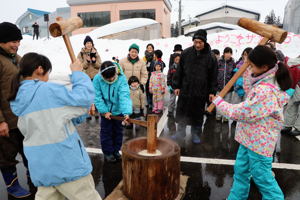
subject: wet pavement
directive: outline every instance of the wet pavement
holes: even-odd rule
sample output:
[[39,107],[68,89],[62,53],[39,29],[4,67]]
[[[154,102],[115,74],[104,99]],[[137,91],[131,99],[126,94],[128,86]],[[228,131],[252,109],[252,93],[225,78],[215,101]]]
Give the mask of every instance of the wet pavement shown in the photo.
[[[228,196],[233,180],[233,166],[222,162],[223,159],[234,160],[239,146],[234,140],[235,125],[229,126],[228,122],[226,123],[217,122],[213,117],[208,117],[205,122],[203,129],[203,133],[201,136],[201,144],[196,145],[191,142],[190,128],[188,126],[186,140],[181,149],[181,155],[188,158],[183,162],[181,162],[181,168],[182,174],[189,177],[184,198],[184,200],[203,200],[207,199],[214,200],[220,200],[224,199]],[[287,200],[300,200],[300,141],[293,137],[282,135],[279,140],[274,155],[274,162],[283,164],[278,165],[288,169],[281,169],[277,168],[273,169],[276,178]],[[104,162],[103,154],[94,153],[90,153],[91,160],[94,168],[92,174],[96,184],[96,189],[103,198],[111,193],[122,178],[121,163],[110,163]],[[99,120],[93,119],[79,126],[79,132],[84,142],[86,147],[96,148],[100,148],[99,129]],[[137,127],[133,130],[124,129],[124,141],[137,137],[146,135],[146,129],[142,127]],[[163,132],[160,137],[169,137],[175,133],[176,125],[173,119],[169,118]],[[22,161],[18,166],[18,172],[20,175],[20,183],[26,187],[25,170]],[[260,200],[261,196],[254,184],[251,184],[251,189],[249,199],[254,200]],[[5,188],[2,178],[0,178],[0,200],[7,200]],[[202,158],[210,158],[216,161],[214,164],[207,164],[201,161]],[[296,164],[297,170],[290,169],[287,164]],[[199,163],[195,162],[189,161],[189,158],[200,158]]]

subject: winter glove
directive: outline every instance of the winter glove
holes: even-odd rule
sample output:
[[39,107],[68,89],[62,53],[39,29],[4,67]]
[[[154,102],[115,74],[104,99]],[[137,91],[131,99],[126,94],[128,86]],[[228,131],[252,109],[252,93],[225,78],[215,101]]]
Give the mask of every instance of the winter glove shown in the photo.
[[171,94],[175,91],[173,89],[169,84],[168,89],[169,93]]
[[145,88],[143,84],[140,84],[140,87],[143,93],[145,92]]

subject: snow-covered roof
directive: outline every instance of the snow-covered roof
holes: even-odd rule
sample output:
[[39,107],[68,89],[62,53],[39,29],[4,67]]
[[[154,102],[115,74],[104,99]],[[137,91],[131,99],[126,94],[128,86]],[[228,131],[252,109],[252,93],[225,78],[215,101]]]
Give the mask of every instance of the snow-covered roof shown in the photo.
[[104,26],[98,28],[90,32],[89,35],[95,38],[100,38],[105,36],[130,30],[145,26],[160,23],[156,21],[151,19],[143,18],[131,18],[133,19],[128,19],[122,20],[108,24]]
[[221,5],[217,7],[211,9],[204,12],[202,12],[196,15],[196,17],[199,17],[213,12],[224,8],[229,8],[237,10],[244,12],[250,13],[258,16],[258,20],[260,17],[260,12],[252,10],[252,9],[238,7],[226,4],[222,4],[224,5]]
[[222,28],[230,30],[240,30],[244,29],[239,26],[231,24],[218,22],[214,22],[212,23],[211,23],[195,27],[192,28],[188,30],[185,34],[187,34],[195,32],[200,29],[211,30],[209,29],[218,28]]
[[191,18],[193,19],[188,19],[182,22],[182,27],[190,24],[191,23],[200,22],[198,18]]

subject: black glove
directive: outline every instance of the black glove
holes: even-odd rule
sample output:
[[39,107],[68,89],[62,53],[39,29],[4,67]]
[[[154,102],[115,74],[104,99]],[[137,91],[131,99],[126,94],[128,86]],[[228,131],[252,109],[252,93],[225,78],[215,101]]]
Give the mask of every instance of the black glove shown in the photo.
[[[92,63],[95,63],[96,61],[96,53],[90,53],[90,58]],[[94,61],[93,59],[94,57]]]
[[140,87],[143,93],[145,92],[145,89],[143,84],[140,84]]

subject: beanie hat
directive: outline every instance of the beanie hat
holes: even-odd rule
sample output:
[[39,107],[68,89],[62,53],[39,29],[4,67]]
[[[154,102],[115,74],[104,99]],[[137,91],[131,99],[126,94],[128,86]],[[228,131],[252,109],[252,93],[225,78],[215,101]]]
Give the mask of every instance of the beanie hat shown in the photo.
[[183,51],[182,46],[183,45],[177,44],[174,46],[174,48],[173,52],[179,51]]
[[14,24],[7,22],[4,22],[0,23],[0,43],[6,43],[12,41],[16,41],[24,39],[22,37],[22,35],[20,29]]
[[163,67],[163,63],[160,61],[156,61],[155,64],[154,68],[156,65],[160,65],[162,69]]
[[139,46],[137,44],[133,43],[129,48],[129,52],[131,49],[136,49],[139,53]]
[[200,30],[196,31],[193,37],[193,40],[198,39],[202,40],[204,42],[208,41],[207,40],[207,34],[206,30],[202,29],[198,29]]
[[86,36],[86,38],[84,40],[84,44],[85,46],[87,42],[91,42],[94,47],[94,44],[92,38],[90,36]]

